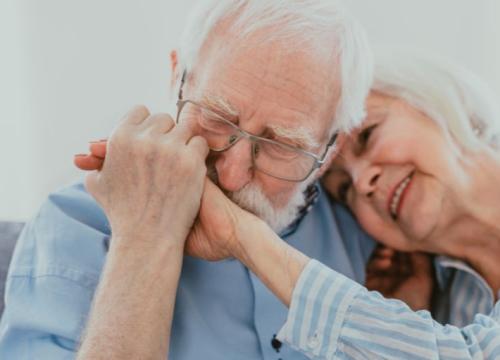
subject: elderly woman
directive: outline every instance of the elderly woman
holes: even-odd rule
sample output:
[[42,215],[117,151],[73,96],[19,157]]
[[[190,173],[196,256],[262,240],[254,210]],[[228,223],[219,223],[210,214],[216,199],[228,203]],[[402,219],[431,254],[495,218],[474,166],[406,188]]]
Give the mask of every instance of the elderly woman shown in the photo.
[[[203,201],[216,201],[225,214],[207,214],[202,203],[200,220],[187,246],[192,254],[214,259],[233,255],[250,268],[290,308],[288,320],[278,335],[279,339],[315,358],[377,358],[414,359],[500,358],[500,265],[500,156],[499,152],[500,116],[493,97],[479,80],[465,71],[442,61],[405,59],[400,62],[392,60],[378,67],[373,91],[367,102],[368,116],[360,128],[343,137],[337,157],[325,179],[326,188],[340,201],[346,204],[367,231],[387,246],[403,251],[421,251],[436,254],[435,264],[439,291],[434,308],[435,321],[428,311],[413,312],[403,301],[385,299],[377,292],[372,292],[299,252],[279,239],[265,224],[255,218],[252,229],[243,229],[229,220],[243,215],[233,204],[217,195],[218,190],[210,183]],[[226,228],[235,230],[217,240],[203,226],[204,217],[218,216]]]
[[[444,359],[483,358],[500,358],[500,266],[500,155],[498,149],[500,138],[500,114],[491,95],[479,80],[463,70],[441,61],[416,60],[412,58],[398,62],[393,59],[377,69],[373,91],[367,102],[368,116],[360,128],[340,137],[338,154],[324,180],[327,189],[350,209],[368,233],[389,247],[403,251],[418,251],[436,254],[435,262],[439,292],[431,314],[427,311],[414,312],[403,301],[386,299],[301,253],[281,240],[262,220],[236,206],[211,182],[207,181],[198,219],[186,245],[187,253],[211,260],[235,257],[256,274],[283,303],[290,307],[288,319],[276,337],[311,357],[323,359],[344,358]],[[428,301],[430,290],[421,296]],[[220,211],[210,211],[215,205]]]
[[324,179],[324,184],[334,198],[348,206],[367,232],[386,245],[404,251],[425,251],[439,255],[434,262],[438,286],[433,309],[434,316],[441,322],[461,326],[470,323],[476,313],[488,314],[492,308],[500,288],[500,268],[497,264],[498,252],[494,251],[500,243],[493,240],[498,234],[491,226],[498,223],[494,217],[497,212],[500,191],[496,190],[500,157],[498,153],[500,120],[495,100],[479,80],[465,71],[441,60],[420,59],[412,60],[403,58],[384,62],[378,67],[372,93],[367,102],[368,115],[361,128],[351,134]]

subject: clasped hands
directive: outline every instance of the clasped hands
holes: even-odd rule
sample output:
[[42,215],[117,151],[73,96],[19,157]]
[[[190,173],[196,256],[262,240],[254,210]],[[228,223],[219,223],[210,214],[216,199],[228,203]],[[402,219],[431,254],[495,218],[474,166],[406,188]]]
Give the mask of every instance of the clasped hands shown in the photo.
[[205,162],[209,150],[205,140],[199,134],[198,124],[187,121],[177,125],[168,114],[151,114],[144,106],[138,106],[130,111],[108,139],[90,143],[90,154],[75,155],[74,164],[81,169],[89,171],[85,179],[86,189],[102,207],[108,218],[112,231],[112,245],[155,252],[182,246],[187,254],[209,260],[219,260],[229,257],[237,257],[238,242],[255,221],[260,221],[254,216],[240,208],[226,197],[221,190],[206,177],[207,170]]
[[[75,156],[75,166],[88,171],[85,182],[86,188],[104,209],[112,228],[112,245],[134,250],[145,250],[152,254],[162,251],[167,251],[173,247],[180,248],[189,255],[213,261],[234,257],[245,263],[245,244],[260,236],[264,222],[233,203],[206,176],[206,160],[209,150],[205,140],[198,135],[198,124],[186,122],[177,125],[168,114],[151,115],[145,107],[140,106],[131,110],[108,139],[90,143],[90,153]],[[368,265],[367,284],[368,289],[381,291],[385,296],[398,298],[405,301],[415,309],[428,308],[433,285],[432,272],[429,258],[421,254],[399,255],[391,249],[378,249]]]

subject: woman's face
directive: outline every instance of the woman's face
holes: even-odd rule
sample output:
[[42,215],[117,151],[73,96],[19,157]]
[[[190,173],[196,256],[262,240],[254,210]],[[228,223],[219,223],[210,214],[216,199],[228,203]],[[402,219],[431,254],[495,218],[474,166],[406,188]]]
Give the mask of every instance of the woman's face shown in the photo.
[[456,147],[444,134],[443,130],[431,119],[401,100],[373,92],[367,101],[368,116],[360,128],[347,135],[338,155],[324,178],[324,185],[335,198],[348,206],[368,233],[378,240],[389,246],[402,250],[429,250],[429,244],[442,234],[451,223],[454,212],[451,190],[457,167]]

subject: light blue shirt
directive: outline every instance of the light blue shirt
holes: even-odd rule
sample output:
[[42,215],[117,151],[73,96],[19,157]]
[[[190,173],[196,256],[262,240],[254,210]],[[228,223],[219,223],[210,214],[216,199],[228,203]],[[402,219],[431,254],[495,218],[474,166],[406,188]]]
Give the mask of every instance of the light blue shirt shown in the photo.
[[[50,195],[38,214],[24,229],[17,245],[9,272],[6,287],[6,308],[0,324],[0,359],[70,359],[74,357],[82,331],[85,326],[90,306],[106,256],[110,230],[104,213],[80,184]],[[170,359],[214,360],[225,359],[236,360],[255,359],[290,360],[307,359],[305,355],[284,344],[277,352],[271,345],[272,335],[277,334],[287,319],[287,310],[258,279],[236,260],[230,260],[213,263],[187,257],[183,266],[176,302],[170,349]],[[320,190],[319,199],[294,232],[284,237],[287,242],[307,255],[320,261],[351,279],[364,283],[365,264],[374,247],[373,241],[361,231],[347,211],[337,206],[332,207],[326,195]]]
[[[446,307],[441,303],[440,311],[454,323],[458,323],[462,326],[442,325],[434,320],[428,311],[414,312],[401,301],[384,299],[378,292],[371,292],[357,283],[320,263],[312,259],[301,273],[293,293],[287,322],[280,331],[277,338],[314,359],[414,359],[418,360],[441,359],[500,359],[500,301],[493,305],[491,289],[489,294],[477,291],[486,284],[482,278],[465,264],[455,260],[441,258],[436,260],[441,277],[446,271],[448,276],[454,276],[453,280],[438,277],[439,287],[448,283],[448,295],[451,295],[451,306]],[[488,311],[483,314],[476,311]]]

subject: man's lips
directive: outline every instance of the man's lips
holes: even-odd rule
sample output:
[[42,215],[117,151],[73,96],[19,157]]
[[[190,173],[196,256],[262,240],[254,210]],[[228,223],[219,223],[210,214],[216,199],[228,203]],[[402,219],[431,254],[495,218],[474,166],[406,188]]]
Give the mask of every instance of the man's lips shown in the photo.
[[411,183],[414,172],[412,172],[402,180],[395,186],[388,199],[388,204],[387,206],[388,212],[395,221],[398,218],[404,199],[408,191],[409,187]]

